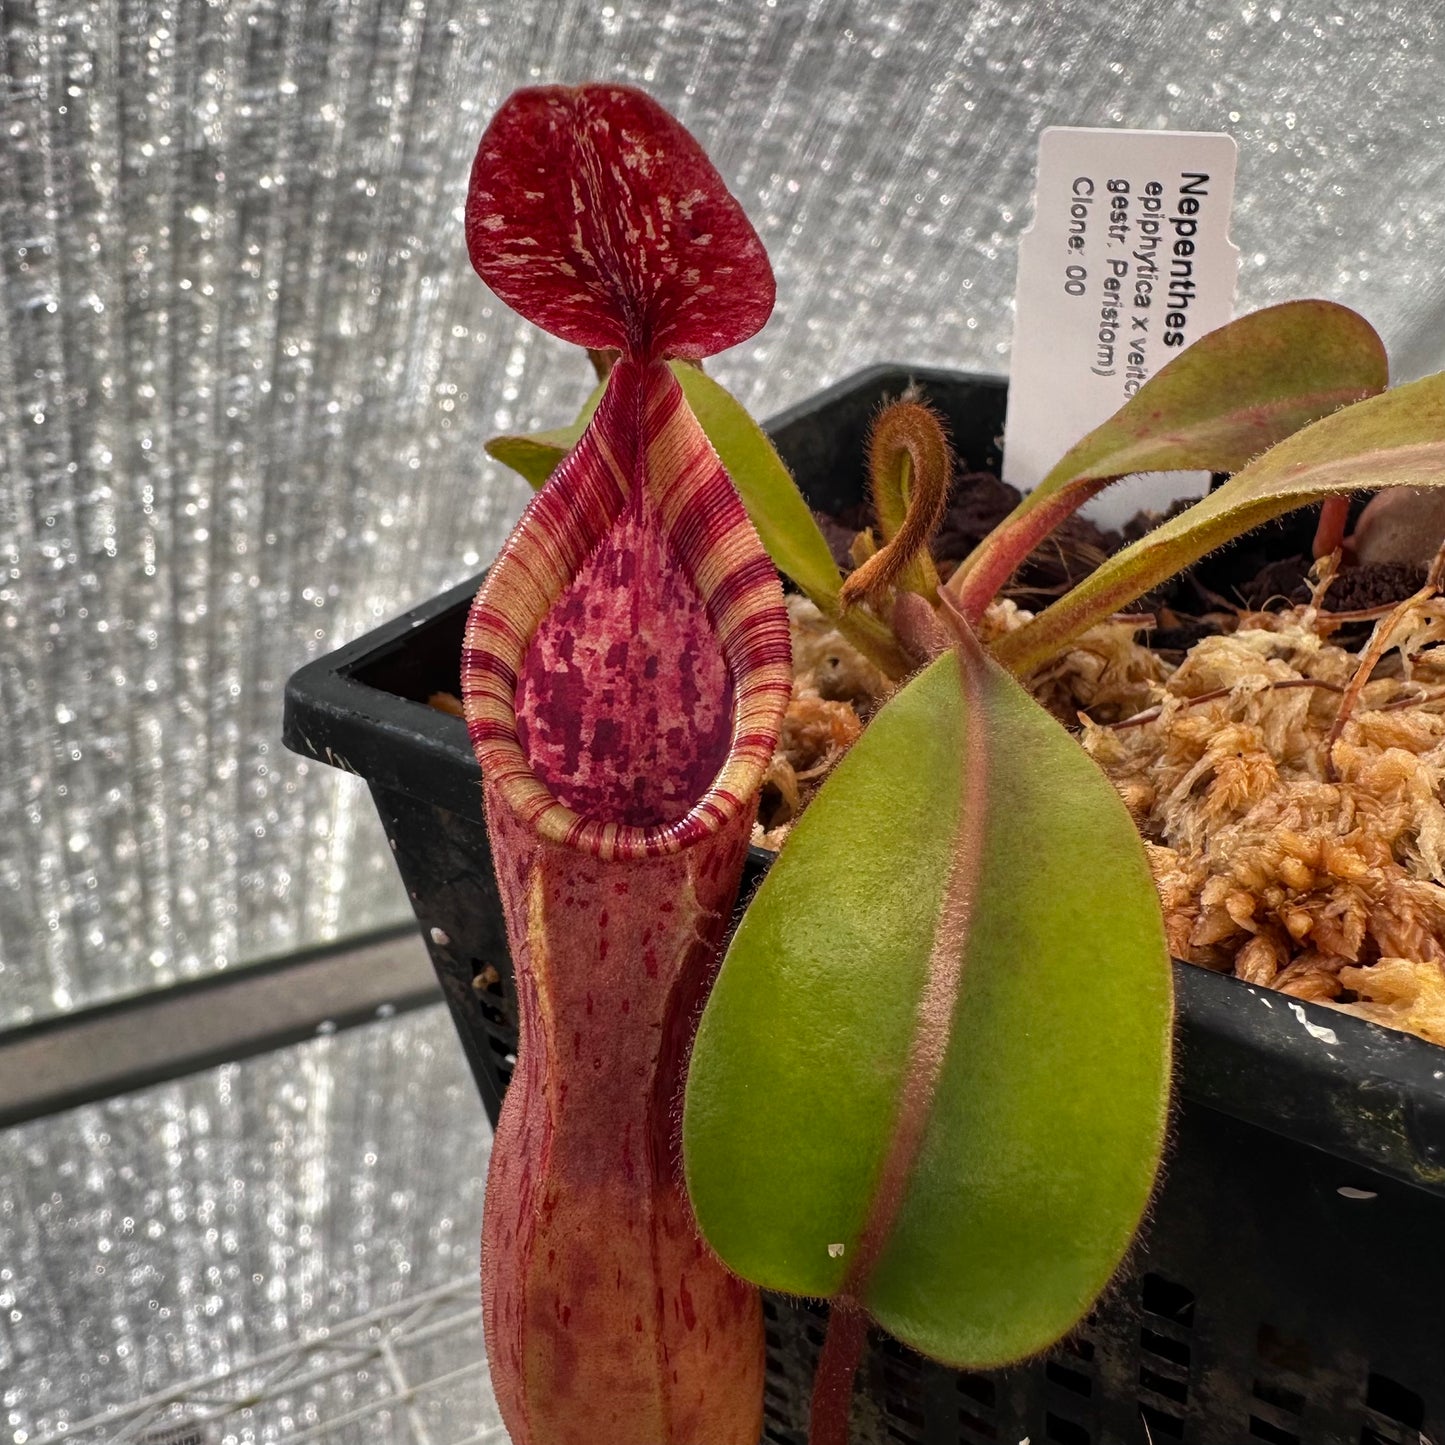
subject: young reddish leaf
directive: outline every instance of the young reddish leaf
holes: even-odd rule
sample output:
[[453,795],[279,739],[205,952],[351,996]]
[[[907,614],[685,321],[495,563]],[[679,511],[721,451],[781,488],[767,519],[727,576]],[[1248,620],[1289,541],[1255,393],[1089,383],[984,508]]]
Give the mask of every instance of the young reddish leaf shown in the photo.
[[1345,540],[1350,506],[1349,496],[1336,496],[1324,499],[1312,547],[1312,554],[1316,559],[1327,556],[1342,546]]
[[741,1275],[774,1289],[858,1305],[911,1347],[962,1368],[996,1367],[1043,1349],[1075,1324],[1108,1281],[1137,1229],[1158,1165],[1166,1118],[1172,1014],[1170,970],[1156,894],[1138,835],[1117,793],[1072,738],[966,635],[883,707],[804,813],[737,929],[699,1029],[685,1095],[684,1146],[689,1193],[708,1243]]
[[467,214],[476,267],[507,299],[570,340],[623,350],[582,438],[530,504],[485,580],[469,617],[463,661],[464,708],[484,779],[485,808],[518,984],[521,1043],[493,1146],[482,1237],[484,1321],[492,1380],[513,1445],[754,1445],[760,1432],[763,1349],[759,1298],[702,1248],[680,1178],[677,1103],[693,1031],[737,890],[759,789],[791,690],[788,626],[777,575],[663,357],[705,352],[755,331],[771,305],[771,276],[755,235],[694,142],[648,98],[614,86],[523,92],[506,103],[481,145]]
[[1389,378],[1384,346],[1371,326],[1355,312],[1331,302],[1308,300],[1283,303],[1246,315],[1198,339],[1152,377],[1116,414],[1072,448],[959,568],[946,584],[968,618],[976,621],[1019,564],[1066,517],[1115,479],[1137,472],[1201,469],[1232,473],[1294,431],[1340,407],[1383,390]]
[[1222,544],[1277,516],[1322,498],[1368,488],[1445,486],[1445,372],[1361,401],[1313,424],[1273,447],[1191,508],[1168,520],[1103,563],[1093,574],[1025,626],[996,640],[994,654],[1014,672],[1025,676],[1087,629]]
[[520,314],[551,333],[590,349],[616,349],[640,362],[665,357],[699,359],[744,341],[764,325],[774,305],[775,283],[762,243],[702,149],[677,121],[644,93],[621,85],[595,84],[572,88],[549,86],[519,90],[503,103],[483,137],[472,169],[465,228],[472,264],[488,285]]

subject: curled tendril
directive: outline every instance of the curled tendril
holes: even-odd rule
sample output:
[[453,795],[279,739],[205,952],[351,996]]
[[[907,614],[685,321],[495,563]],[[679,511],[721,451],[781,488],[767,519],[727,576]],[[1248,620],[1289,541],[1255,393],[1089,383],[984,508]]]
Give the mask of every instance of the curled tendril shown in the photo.
[[928,548],[943,518],[954,464],[945,425],[937,412],[922,402],[907,396],[880,411],[869,436],[868,453],[871,498],[884,545],[852,572],[843,585],[839,597],[845,609],[863,601],[879,604],[893,588],[901,588],[933,600],[940,584]]

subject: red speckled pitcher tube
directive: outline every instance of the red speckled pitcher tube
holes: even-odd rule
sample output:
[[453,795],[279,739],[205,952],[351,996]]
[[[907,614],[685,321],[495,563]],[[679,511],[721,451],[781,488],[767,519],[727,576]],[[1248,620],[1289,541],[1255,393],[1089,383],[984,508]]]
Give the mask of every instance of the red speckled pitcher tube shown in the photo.
[[696,1018],[711,982],[748,838],[748,821],[740,814],[706,846],[643,861],[603,862],[528,836],[492,791],[488,793],[488,823],[508,858],[500,879],[517,976],[521,1018],[518,1065],[504,1102],[487,1186],[483,1238],[485,1332],[496,1394],[515,1445],[597,1445],[602,1442],[756,1445],[762,1426],[763,1339],[757,1291],[728,1273],[703,1247],[681,1184],[676,1123],[678,1092]]

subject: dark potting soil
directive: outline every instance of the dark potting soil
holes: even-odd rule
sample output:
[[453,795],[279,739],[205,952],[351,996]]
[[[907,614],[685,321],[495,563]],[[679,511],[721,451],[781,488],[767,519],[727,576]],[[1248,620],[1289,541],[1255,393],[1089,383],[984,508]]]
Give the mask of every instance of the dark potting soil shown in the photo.
[[[1202,637],[1220,632],[1232,612],[1279,609],[1307,602],[1317,508],[1308,507],[1271,522],[1215,551],[1141,599],[1129,609],[1156,615],[1150,643],[1159,651],[1185,650]],[[1183,499],[1162,514],[1139,512],[1119,531],[1103,528],[1075,513],[1016,570],[1002,594],[1036,612],[1087,576],[1100,562],[1191,504]],[[956,475],[946,515],[935,540],[934,555],[945,571],[969,554],[1017,504],[1021,493],[991,472],[964,470]],[[1346,566],[1331,585],[1325,604],[1331,612],[1357,612],[1389,605],[1407,598],[1425,583],[1425,569],[1395,564]],[[858,505],[835,517],[815,513],[837,563],[846,571],[850,566],[849,548],[856,533],[871,523],[868,507]],[[1334,638],[1345,645],[1369,635],[1367,624]],[[1351,506],[1351,524],[1367,499],[1361,496]]]

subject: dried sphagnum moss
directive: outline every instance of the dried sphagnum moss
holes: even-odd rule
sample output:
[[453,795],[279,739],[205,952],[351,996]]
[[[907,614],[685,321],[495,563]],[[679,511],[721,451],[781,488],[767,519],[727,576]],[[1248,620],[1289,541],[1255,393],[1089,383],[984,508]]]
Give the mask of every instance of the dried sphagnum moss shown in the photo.
[[1330,733],[1360,658],[1322,638],[1316,613],[1306,610],[1248,618],[1237,633],[1201,640],[1158,690],[1155,709],[1109,726],[1084,718],[1082,743],[1119,789],[1145,839],[1165,913],[1170,950],[1178,957],[1445,1043],[1445,810],[1438,795],[1445,776],[1445,722],[1434,694],[1445,670],[1429,649],[1445,635],[1445,606],[1433,599],[1415,603],[1392,636],[1392,652],[1363,691],[1332,749]]
[[[787,597],[794,659],[794,686],[778,746],[766,776],[753,843],[769,849],[779,849],[797,817],[830,770],[894,687],[806,598]],[[1037,694],[1059,716],[1072,724],[1080,707],[1088,707],[1101,717],[1123,717],[1148,704],[1169,670],[1158,658],[1136,642],[1134,624],[1110,622],[1089,631],[1040,681]],[[985,640],[1022,625],[1033,615],[1006,600],[990,607],[980,632]]]
[[[1142,644],[1136,623],[1119,619],[1094,628],[1030,684],[1041,702],[1068,724],[1082,726],[1081,742],[1118,788],[1145,839],[1174,956],[1445,1043],[1445,715],[1445,647],[1445,601],[1415,602],[1391,634],[1391,647],[1330,750],[1330,732],[1361,657],[1329,642],[1330,620],[1311,609],[1247,616],[1237,632],[1203,639],[1174,668]],[[821,781],[889,691],[888,683],[807,602],[790,598],[796,673],[793,698],[753,841],[776,849]],[[985,640],[1022,625],[1030,615],[1007,600],[991,607],[980,630]]]
[[787,597],[793,652],[794,682],[779,741],[766,776],[752,843],[770,849],[780,848],[791,826],[827,773],[861,732],[863,723],[893,689],[885,677],[832,626],[813,603],[799,596]]
[[[1076,727],[1080,711],[1086,711],[1097,721],[1111,721],[1131,716],[1154,701],[1170,670],[1166,663],[1138,641],[1139,620],[1111,619],[1084,632],[1067,651],[1030,680],[1029,687],[1037,699],[1067,726]],[[979,638],[986,643],[1031,621],[1033,614],[1007,598],[990,604],[979,626]]]

